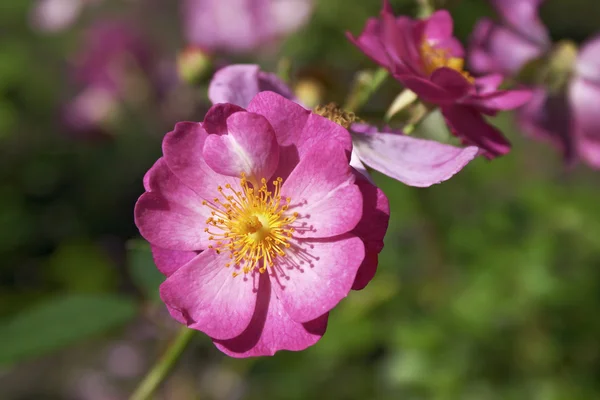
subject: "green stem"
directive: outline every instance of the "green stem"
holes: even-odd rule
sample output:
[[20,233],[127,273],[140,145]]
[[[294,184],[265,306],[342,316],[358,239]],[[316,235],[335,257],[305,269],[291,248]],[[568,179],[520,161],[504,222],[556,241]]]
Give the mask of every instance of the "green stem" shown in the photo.
[[422,103],[418,103],[414,109],[413,114],[403,129],[405,134],[410,135],[425,118],[429,113],[430,110]]
[[143,400],[150,399],[153,394],[168,375],[192,337],[195,331],[184,326],[171,343],[162,356],[140,383],[130,398],[130,400]]
[[435,7],[431,4],[429,0],[416,0],[419,10],[418,14],[419,18],[426,18],[430,16],[435,10]]
[[357,76],[354,85],[343,108],[347,111],[356,112],[365,104],[373,93],[378,89],[388,76],[388,72],[383,68],[379,68],[373,73],[362,71]]

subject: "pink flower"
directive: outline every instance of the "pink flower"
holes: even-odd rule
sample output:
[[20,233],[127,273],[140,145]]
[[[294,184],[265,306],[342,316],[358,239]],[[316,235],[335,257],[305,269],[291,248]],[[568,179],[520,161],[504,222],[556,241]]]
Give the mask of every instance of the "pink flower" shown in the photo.
[[546,28],[541,21],[538,14],[539,5],[545,0],[490,0],[500,17],[500,23],[495,22],[488,18],[482,18],[476,25],[472,34],[469,49],[469,64],[474,72],[483,74],[494,73],[500,73],[507,77],[515,74],[528,62],[543,55],[550,49],[551,41]]
[[[539,82],[534,86],[531,100],[517,110],[517,121],[522,130],[537,139],[549,141],[562,152],[565,162],[572,165],[579,157],[593,167],[600,168],[600,118],[594,107],[600,99],[600,36],[585,42],[576,58],[574,45],[562,43],[552,49],[552,44],[547,30],[538,16],[538,8],[544,0],[492,0],[492,4],[500,17],[500,23],[495,23],[488,19],[479,21],[472,35],[469,60],[474,71],[481,73],[499,73],[505,76],[515,76],[526,63],[540,57],[551,57],[558,58],[565,69],[562,73],[570,75],[563,85],[556,87],[556,82],[551,82],[552,87],[546,87],[546,82]],[[572,72],[568,69],[573,60]]]
[[101,2],[103,0],[37,0],[30,12],[30,20],[32,28],[44,32],[57,32],[65,29],[72,25],[78,18],[85,7]]
[[596,106],[600,103],[600,35],[585,42],[579,52],[574,64],[570,79],[564,87],[559,90],[548,90],[542,87],[536,88],[532,100],[517,111],[517,121],[523,130],[537,138],[548,140],[561,150],[567,163],[571,163],[580,158],[593,168],[600,168],[600,116]]
[[453,22],[449,13],[444,10],[437,11],[425,20],[414,20],[408,17],[394,17],[388,1],[384,0],[384,5],[380,19],[369,19],[364,30],[357,39],[348,34],[349,39],[367,55],[386,69],[406,87],[414,92],[425,102],[439,106],[452,132],[465,143],[478,146],[486,157],[491,158],[510,152],[510,145],[499,130],[486,122],[482,115],[494,116],[498,111],[513,109],[525,103],[531,97],[528,90],[497,91],[502,77],[492,75],[476,79],[464,70],[464,48],[453,35]]
[[71,70],[71,78],[78,87],[79,93],[64,106],[62,118],[70,131],[86,137],[98,132],[103,133],[104,128],[118,112],[124,101],[139,102],[147,101],[151,95],[159,96],[164,89],[166,81],[158,69],[157,57],[147,39],[125,20],[103,20],[95,23],[86,31],[81,49],[75,56]]
[[278,38],[291,33],[306,23],[312,11],[313,5],[313,0],[184,0],[183,7],[183,17],[186,40],[191,44],[198,46],[207,51],[232,53],[247,52],[269,43]]
[[363,288],[374,275],[389,217],[389,205],[384,194],[354,171],[348,163],[352,145],[349,133],[342,127],[272,92],[261,92],[252,99],[246,109],[229,103],[213,105],[202,123],[180,122],[163,140],[163,155],[149,171],[144,179],[145,191],[135,206],[135,221],[141,233],[152,245],[157,266],[167,277],[160,289],[161,297],[175,319],[210,336],[219,349],[234,357],[271,355],[280,350],[301,350],[316,343],[326,330],[328,314],[351,290]]
[[[426,187],[447,180],[459,171],[477,155],[478,149],[472,146],[463,149],[429,140],[419,139],[404,135],[400,132],[385,130],[381,132],[374,126],[346,121],[350,124],[353,146],[351,165],[368,178],[368,173],[363,163],[391,177],[411,186]],[[209,86],[209,97],[213,104],[222,103],[232,103],[242,107],[248,106],[255,95],[261,91],[270,90],[278,93],[289,99],[295,100],[292,92],[276,75],[261,71],[257,65],[238,64],[224,67],[215,74]]]

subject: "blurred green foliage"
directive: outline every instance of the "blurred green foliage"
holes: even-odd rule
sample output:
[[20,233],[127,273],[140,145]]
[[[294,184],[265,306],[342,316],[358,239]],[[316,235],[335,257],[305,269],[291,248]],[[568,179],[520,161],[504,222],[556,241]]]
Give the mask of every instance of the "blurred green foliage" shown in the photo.
[[135,305],[133,301],[113,295],[69,295],[47,299],[38,306],[25,309],[10,319],[4,320],[0,325],[0,365],[8,364],[44,354],[68,344],[71,344],[89,336],[123,324],[131,319],[135,314]]
[[[377,276],[365,290],[353,293],[332,313],[326,335],[317,345],[301,353],[283,352],[270,359],[238,360],[224,358],[201,333],[172,380],[180,383],[187,371],[215,370],[232,374],[244,382],[244,399],[352,399],[571,400],[600,398],[600,215],[599,173],[580,167],[567,171],[556,153],[546,145],[523,139],[505,115],[496,120],[515,145],[512,154],[490,162],[478,159],[450,181],[428,189],[410,188],[379,175],[374,176],[391,200],[392,218]],[[107,139],[89,141],[72,139],[58,121],[59,109],[77,91],[69,82],[67,60],[80,40],[82,27],[95,16],[88,16],[76,28],[50,37],[31,31],[24,22],[31,2],[6,1],[0,7],[0,297],[0,363],[5,364],[41,355],[93,336],[99,343],[122,334],[114,328],[134,319],[135,311],[146,307],[163,311],[156,292],[162,277],[153,266],[148,248],[137,236],[132,214],[143,174],[160,155],[160,138],[176,121],[158,120],[155,110],[124,110]],[[321,0],[311,24],[285,42],[281,54],[292,59],[294,72],[319,76],[330,90],[324,100],[343,100],[355,71],[374,65],[344,39],[344,31],[358,33],[367,17],[378,14],[380,1]],[[581,40],[598,28],[597,13],[583,11],[599,7],[594,0],[571,1],[569,13],[564,12],[565,2],[549,0],[543,12],[555,37],[566,35]],[[458,34],[464,40],[478,17],[491,12],[483,0],[450,0]],[[363,110],[365,118],[379,117],[401,87],[390,79]],[[161,27],[178,28],[177,21],[163,22],[158,11],[146,18]],[[414,1],[392,1],[398,12],[415,13]],[[201,398],[220,398],[207,386],[190,384]],[[171,333],[159,330],[156,346],[161,347]],[[260,63],[274,70],[277,58],[260,58]],[[166,57],[173,57],[180,45],[175,38]],[[194,109],[186,119],[201,120],[202,112]],[[123,8],[126,2],[114,2],[109,10]],[[62,364],[77,363],[75,359],[61,359]]]

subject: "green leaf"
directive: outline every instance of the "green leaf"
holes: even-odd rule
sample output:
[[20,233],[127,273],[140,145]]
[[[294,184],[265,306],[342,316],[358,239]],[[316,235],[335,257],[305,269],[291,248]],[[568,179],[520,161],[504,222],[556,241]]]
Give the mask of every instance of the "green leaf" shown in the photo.
[[105,293],[114,291],[116,286],[117,276],[117,269],[107,254],[96,244],[85,239],[78,239],[73,241],[66,241],[60,244],[56,250],[49,259],[49,263],[47,271],[51,280],[59,284],[70,292],[83,293]]
[[165,278],[155,266],[149,244],[142,240],[131,240],[128,244],[128,267],[131,278],[134,283],[144,294],[149,299],[156,300],[160,300],[158,288]]
[[65,295],[48,300],[25,310],[11,318],[0,322],[0,365],[10,364],[57,350],[74,342],[99,334],[123,324],[130,320],[136,314],[136,307],[133,300],[112,295]]

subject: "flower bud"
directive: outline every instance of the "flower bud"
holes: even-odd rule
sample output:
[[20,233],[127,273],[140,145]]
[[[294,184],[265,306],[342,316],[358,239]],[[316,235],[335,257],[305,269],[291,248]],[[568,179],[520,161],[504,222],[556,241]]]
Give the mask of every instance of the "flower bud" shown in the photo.
[[192,84],[196,84],[208,78],[212,72],[213,68],[212,58],[209,54],[198,47],[190,46],[179,53],[177,60],[177,65],[179,77],[185,82]]

